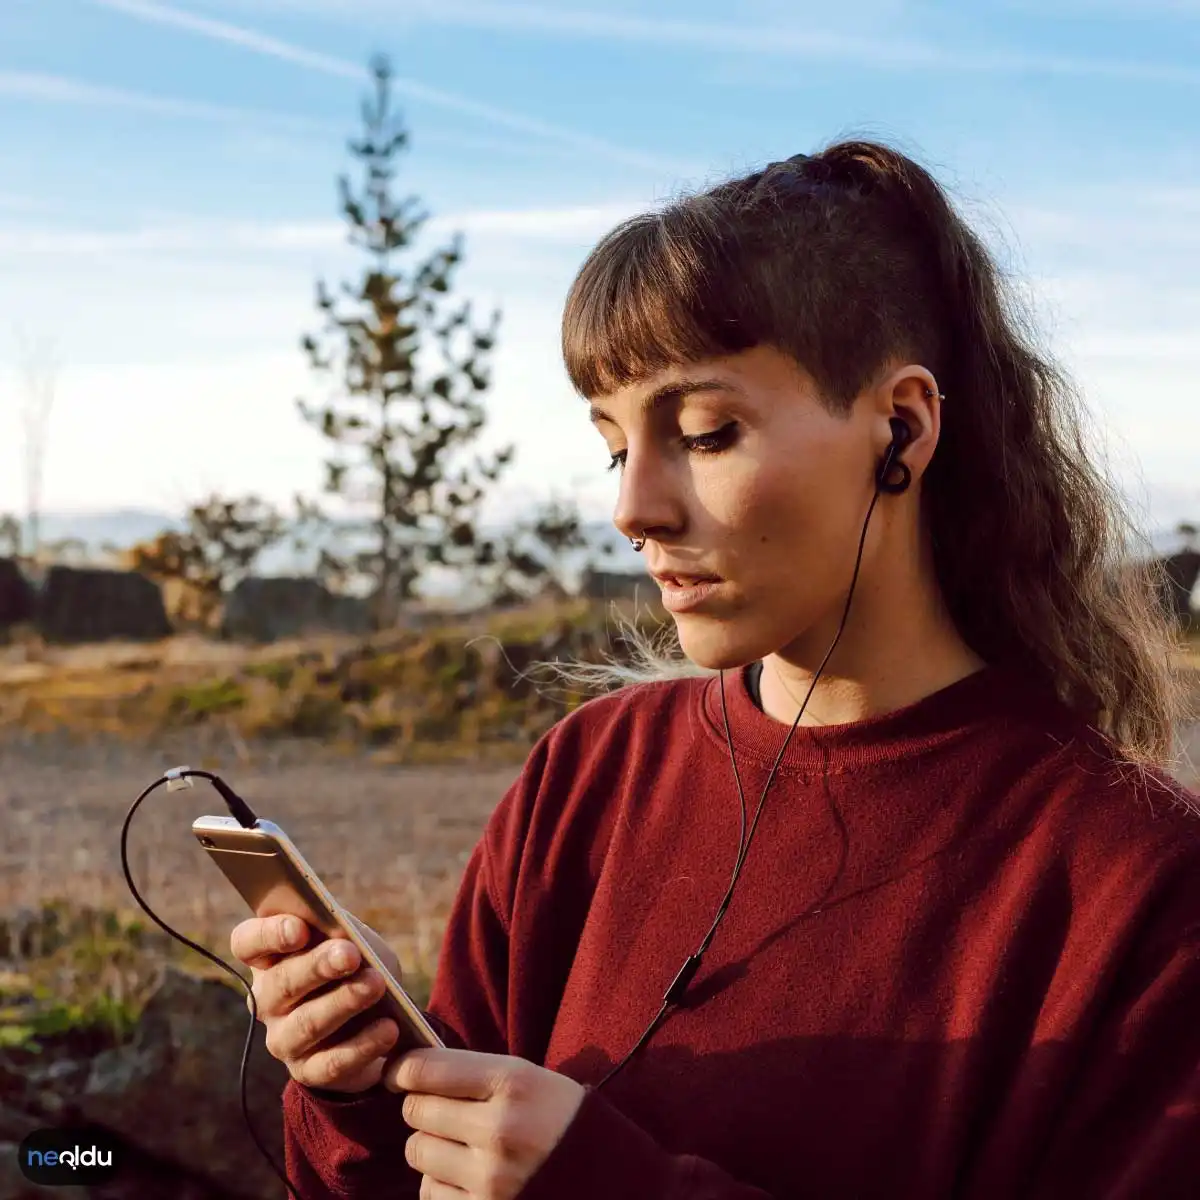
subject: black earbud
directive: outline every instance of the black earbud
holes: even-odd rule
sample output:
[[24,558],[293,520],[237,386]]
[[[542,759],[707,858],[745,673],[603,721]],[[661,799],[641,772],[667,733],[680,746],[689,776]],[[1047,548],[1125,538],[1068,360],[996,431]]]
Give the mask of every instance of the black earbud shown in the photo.
[[[889,494],[900,494],[907,490],[911,482],[911,472],[908,466],[899,460],[899,456],[904,448],[912,439],[912,433],[907,424],[899,417],[892,417],[889,421],[893,436],[876,476],[878,489]],[[896,470],[900,473],[899,478],[890,478]]]

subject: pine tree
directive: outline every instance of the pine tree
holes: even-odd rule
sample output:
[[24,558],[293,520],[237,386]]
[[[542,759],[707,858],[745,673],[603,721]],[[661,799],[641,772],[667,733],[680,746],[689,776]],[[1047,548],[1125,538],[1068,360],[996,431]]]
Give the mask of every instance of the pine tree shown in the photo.
[[[326,322],[322,335],[302,339],[313,371],[334,383],[332,400],[318,408],[299,401],[300,413],[335,445],[326,466],[325,492],[343,499],[353,515],[340,528],[356,549],[342,555],[328,549],[323,556],[324,573],[368,582],[378,625],[390,625],[431,565],[472,568],[495,553],[478,535],[478,513],[487,485],[495,482],[514,454],[512,445],[463,464],[463,453],[484,430],[486,414],[481,400],[490,383],[486,360],[495,343],[500,313],[485,327],[475,327],[469,300],[444,311],[454,272],[462,259],[462,236],[424,256],[416,255],[414,241],[428,217],[416,197],[393,198],[398,157],[408,148],[408,133],[390,104],[390,65],[385,58],[372,63],[374,89],[363,105],[364,134],[349,143],[349,153],[361,165],[363,180],[357,192],[344,175],[339,181],[342,212],[350,227],[350,241],[368,257],[360,284],[345,284],[340,305],[321,281],[316,303]],[[417,259],[405,266],[396,261],[406,250]]]

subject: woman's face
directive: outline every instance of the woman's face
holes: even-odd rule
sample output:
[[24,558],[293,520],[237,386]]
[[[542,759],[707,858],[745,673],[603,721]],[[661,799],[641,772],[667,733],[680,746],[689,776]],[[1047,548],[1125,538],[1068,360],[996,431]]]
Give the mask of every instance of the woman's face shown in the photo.
[[[614,524],[627,537],[645,536],[645,563],[663,590],[663,601],[675,620],[683,650],[696,664],[715,669],[732,668],[779,651],[805,659],[819,647],[818,661],[835,634],[853,572],[862,527],[874,490],[874,475],[891,439],[888,417],[901,415],[915,434],[904,454],[916,477],[928,453],[929,411],[921,368],[906,369],[859,398],[845,415],[834,414],[821,403],[815,385],[789,356],[765,345],[734,356],[674,368],[593,401],[592,418],[622,474]],[[883,532],[902,506],[915,520],[915,486],[903,497],[882,496],[873,515],[856,593],[855,609],[881,584],[876,564]],[[685,586],[707,577],[712,582],[696,587]]]

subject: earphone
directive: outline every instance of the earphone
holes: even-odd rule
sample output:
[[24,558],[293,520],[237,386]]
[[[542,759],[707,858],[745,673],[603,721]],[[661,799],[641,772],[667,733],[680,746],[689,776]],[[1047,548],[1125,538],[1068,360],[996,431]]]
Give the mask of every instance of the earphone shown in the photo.
[[[892,439],[876,473],[877,488],[891,495],[902,494],[911,484],[911,469],[899,459],[899,455],[912,439],[911,429],[902,418],[895,416],[889,418],[889,425],[892,431]],[[639,553],[643,550],[646,540],[644,532],[641,536],[629,539],[634,550]],[[894,480],[889,478],[892,471],[898,468],[901,473],[900,479]],[[937,395],[939,399],[944,398],[941,393],[934,393],[930,388],[925,392],[929,396]]]
[[[906,422],[901,418],[894,416],[889,419],[889,425],[892,431],[892,439],[877,472],[877,485],[883,491],[894,495],[903,493],[910,486],[912,477],[910,467],[899,459],[899,455],[912,439],[912,433]],[[896,467],[901,471],[901,477],[897,480],[890,480],[889,476]]]
[[[684,962],[664,994],[661,1007],[632,1048],[594,1087],[596,1091],[610,1081],[644,1046],[672,1009],[682,1006],[687,988],[697,971],[729,906],[769,791],[788,745],[805,711],[814,689],[844,631],[857,582],[871,516],[881,494],[898,495],[907,490],[912,480],[911,469],[898,458],[912,439],[911,429],[900,417],[891,417],[892,439],[876,471],[874,493],[862,526],[854,569],[840,623],[836,635],[811,681],[808,690],[767,777],[748,836],[746,832],[746,804],[730,731],[726,700],[724,670],[719,673],[722,712],[727,746],[741,807],[741,828],[738,853],[731,880],[712,923],[698,949]],[[646,540],[644,535],[633,547],[639,551]],[[898,467],[901,473],[898,479],[889,478]],[[935,394],[927,388],[927,396]]]
[[[741,830],[732,879],[714,919],[698,950],[684,962],[666,991],[660,1009],[630,1051],[595,1086],[597,1090],[614,1077],[647,1042],[672,1008],[680,1005],[730,903],[758,824],[769,788],[816,685],[844,631],[857,581],[870,520],[881,493],[901,494],[911,485],[911,471],[898,457],[913,437],[906,422],[894,416],[890,421],[893,438],[876,472],[874,493],[863,524],[854,569],[839,628],[813,679],[767,778],[749,833],[746,837],[746,804],[729,727],[723,670],[720,675],[721,703],[727,744],[741,807]],[[122,866],[128,888],[141,909],[171,937],[201,954],[233,977],[246,990],[250,1017],[240,1068],[240,1095],[243,1117],[254,1142],[292,1197],[300,1195],[284,1168],[267,1149],[250,1120],[246,1092],[246,1071],[258,1017],[255,993],[243,977],[220,958],[170,927],[151,909],[138,890],[130,873],[127,845],[131,821],[144,800],[162,785],[170,790],[189,785],[191,776],[205,778],[221,795],[233,816],[244,826],[252,826],[258,819],[248,804],[220,778],[208,772],[179,767],[154,780],[133,802],[122,826],[120,844]],[[901,473],[899,479],[890,479],[897,467]],[[634,549],[644,546],[644,536]]]

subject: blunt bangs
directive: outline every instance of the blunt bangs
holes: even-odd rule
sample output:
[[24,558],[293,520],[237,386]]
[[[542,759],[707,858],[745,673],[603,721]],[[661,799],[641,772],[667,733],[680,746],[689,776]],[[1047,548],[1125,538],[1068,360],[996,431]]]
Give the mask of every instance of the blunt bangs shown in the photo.
[[577,392],[588,400],[650,377],[665,368],[747,350],[767,339],[760,307],[750,302],[753,274],[737,269],[737,260],[714,219],[695,204],[640,215],[619,225],[596,246],[581,268],[566,300],[562,324],[562,351],[567,372]]

